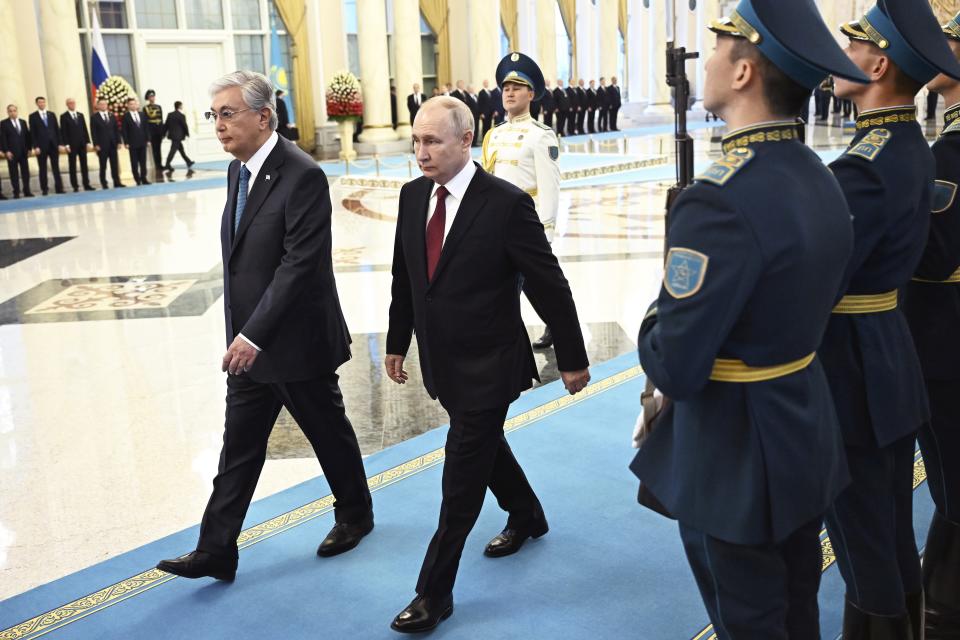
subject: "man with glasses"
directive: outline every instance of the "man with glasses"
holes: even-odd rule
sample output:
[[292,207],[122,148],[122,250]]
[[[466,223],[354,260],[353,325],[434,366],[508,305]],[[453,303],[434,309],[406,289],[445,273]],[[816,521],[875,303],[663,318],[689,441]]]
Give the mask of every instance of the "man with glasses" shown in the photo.
[[372,504],[356,435],[346,415],[336,369],[350,358],[350,337],[339,303],[332,266],[331,203],[327,178],[315,161],[286,138],[278,137],[274,88],[265,76],[251,71],[236,71],[211,84],[212,107],[206,118],[213,121],[222,147],[235,158],[228,170],[228,199],[222,215],[221,237],[224,281],[224,308],[227,350],[222,360],[222,370],[228,373],[225,428],[219,468],[201,526],[197,549],[183,557],[159,562],[158,569],[187,578],[234,579],[238,560],[237,539],[266,457],[268,437],[282,407],[286,407],[312,445],[333,494],[336,524],[316,551],[326,558],[352,549],[374,528]]

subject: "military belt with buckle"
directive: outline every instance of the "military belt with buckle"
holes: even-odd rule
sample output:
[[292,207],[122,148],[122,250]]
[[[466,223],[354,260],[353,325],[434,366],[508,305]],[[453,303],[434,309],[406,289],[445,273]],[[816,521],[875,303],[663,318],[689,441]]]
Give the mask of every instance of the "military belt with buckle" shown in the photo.
[[711,381],[738,383],[748,383],[766,381],[784,377],[804,369],[814,360],[815,352],[803,358],[785,364],[757,367],[751,366],[740,360],[732,359],[716,359],[710,376]]

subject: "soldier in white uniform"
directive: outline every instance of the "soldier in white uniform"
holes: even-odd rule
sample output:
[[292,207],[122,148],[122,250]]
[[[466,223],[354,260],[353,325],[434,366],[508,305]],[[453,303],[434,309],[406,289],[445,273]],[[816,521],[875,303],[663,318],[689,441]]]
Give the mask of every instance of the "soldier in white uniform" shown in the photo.
[[[502,91],[502,97],[507,120],[488,132],[483,141],[483,166],[485,170],[521,188],[533,197],[538,215],[545,228],[548,240],[553,241],[559,203],[560,176],[559,163],[559,142],[553,129],[531,117],[529,104],[543,95],[545,88],[544,76],[535,61],[523,54],[514,52],[504,57],[496,70],[496,80]],[[535,349],[549,348],[554,342],[548,325],[542,335],[533,345]],[[531,303],[540,316],[537,303],[531,298]]]

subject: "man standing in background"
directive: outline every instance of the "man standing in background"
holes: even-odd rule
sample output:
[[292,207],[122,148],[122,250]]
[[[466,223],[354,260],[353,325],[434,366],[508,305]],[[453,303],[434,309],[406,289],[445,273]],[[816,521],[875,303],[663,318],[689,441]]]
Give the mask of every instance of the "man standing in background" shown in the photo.
[[141,185],[151,184],[147,178],[146,162],[147,128],[144,115],[139,112],[139,101],[131,96],[126,102],[127,111],[123,117],[121,125],[121,138],[128,149],[131,168],[136,184]]
[[566,125],[570,102],[566,92],[563,86],[563,80],[557,79],[557,87],[553,90],[556,118],[556,125],[555,130],[560,137],[566,134]]
[[621,106],[621,94],[620,89],[617,83],[617,79],[614,75],[611,79],[611,84],[608,88],[608,107],[609,109],[608,124],[610,131],[619,131],[617,120],[618,120],[618,113]]
[[127,186],[121,183],[119,175],[118,149],[122,142],[119,126],[114,115],[108,109],[108,101],[104,98],[99,98],[96,105],[97,111],[91,119],[91,131],[93,144],[98,155],[100,184],[102,189],[107,189],[106,171],[109,162],[114,188],[122,188]]
[[24,197],[33,197],[30,187],[30,171],[28,161],[33,149],[30,132],[25,121],[18,117],[18,107],[10,103],[7,107],[8,118],[0,122],[0,147],[6,156],[8,169],[12,186],[14,200],[20,197],[22,183]]
[[60,115],[60,123],[61,141],[65,147],[68,154],[68,162],[70,181],[74,192],[79,191],[79,183],[77,177],[77,161],[79,161],[83,187],[88,191],[95,190],[89,181],[87,154],[93,148],[84,115],[76,110],[76,101],[72,98],[67,98],[66,103],[67,110]]
[[59,165],[59,152],[65,150],[61,145],[61,139],[59,127],[56,115],[46,111],[46,101],[44,97],[37,97],[35,101],[38,109],[29,116],[30,130],[35,153],[38,157],[40,186],[43,195],[48,195],[48,184],[47,167],[48,161],[52,171],[56,194],[63,194],[64,192]]
[[410,122],[412,123],[416,116],[416,114],[421,106],[426,100],[426,96],[421,91],[420,84],[414,83],[412,87],[412,93],[407,96],[407,105],[410,116]]

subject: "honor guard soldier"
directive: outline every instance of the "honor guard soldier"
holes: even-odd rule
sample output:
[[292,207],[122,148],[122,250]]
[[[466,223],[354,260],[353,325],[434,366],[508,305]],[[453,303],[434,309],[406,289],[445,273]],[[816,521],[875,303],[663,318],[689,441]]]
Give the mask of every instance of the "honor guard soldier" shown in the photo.
[[[559,159],[559,143],[555,131],[531,117],[530,104],[545,93],[545,84],[542,72],[536,62],[524,54],[513,52],[503,58],[496,71],[496,80],[503,93],[503,103],[508,119],[485,135],[482,147],[482,162],[484,169],[524,190],[534,198],[536,209],[549,241],[553,240],[559,204],[560,178]],[[551,329],[546,325],[543,335],[532,345],[539,349],[549,348],[553,343]],[[543,316],[536,301],[531,298],[530,302],[542,320]]]
[[[918,437],[926,470],[927,482],[936,507],[927,537],[922,567],[927,639],[951,637],[948,632],[960,629],[960,437],[960,341],[955,329],[960,325],[960,186],[960,82],[941,73],[927,85],[930,91],[943,95],[948,106],[944,116],[944,128],[932,148],[936,163],[936,179],[930,217],[931,229],[920,265],[906,292],[904,307],[923,370],[931,411],[931,420],[921,428]],[[942,27],[953,53],[960,59],[960,13]]]
[[822,558],[819,534],[824,514],[848,481],[842,438],[824,371],[816,353],[840,288],[854,239],[850,213],[836,180],[814,152],[799,142],[794,117],[828,73],[863,83],[868,79],[847,59],[822,20],[813,0],[743,0],[732,14],[710,26],[717,35],[716,50],[706,64],[705,109],[721,116],[732,130],[723,140],[724,156],[683,191],[670,211],[663,287],[641,324],[638,341],[640,363],[652,382],[669,398],[630,467],[641,480],[641,503],[677,519],[684,548],[717,637],[721,640],[753,638],[819,639],[818,598]]
[[935,160],[916,117],[915,97],[924,84],[943,72],[960,78],[960,67],[947,46],[929,3],[916,0],[881,0],[858,21],[845,24],[840,29],[850,40],[846,54],[872,81],[862,86],[837,77],[834,94],[857,104],[856,134],[846,152],[831,164],[853,215],[855,246],[846,274],[843,295],[833,312],[819,354],[826,370],[843,435],[852,481],[826,516],[827,529],[846,585],[844,639],[922,638],[923,595],[920,563],[914,535],[912,511],[915,442],[918,430],[931,416],[922,371],[910,331],[898,299],[920,263],[928,239],[935,172]]
[[147,104],[142,108],[146,119],[148,137],[150,142],[155,174],[156,178],[160,179],[164,165],[161,155],[161,146],[164,135],[164,120],[162,107],[156,103],[156,95],[154,90],[151,89],[146,92],[145,97]]

